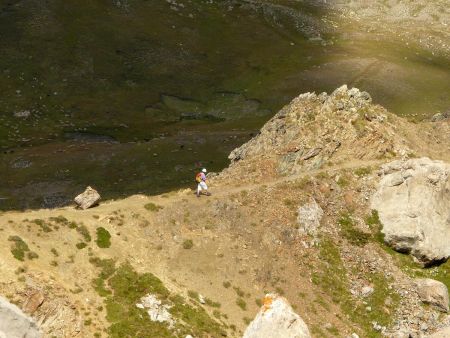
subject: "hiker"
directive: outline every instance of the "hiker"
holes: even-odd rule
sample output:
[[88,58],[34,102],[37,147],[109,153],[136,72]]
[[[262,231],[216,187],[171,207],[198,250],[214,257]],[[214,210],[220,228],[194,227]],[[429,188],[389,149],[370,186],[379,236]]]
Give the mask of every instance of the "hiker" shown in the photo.
[[201,192],[204,190],[206,195],[210,196],[210,192],[209,194],[208,189],[206,182],[206,176],[207,170],[204,168],[203,168],[200,173],[199,172],[196,176],[196,182],[198,183],[196,195],[198,196],[196,197],[200,197]]

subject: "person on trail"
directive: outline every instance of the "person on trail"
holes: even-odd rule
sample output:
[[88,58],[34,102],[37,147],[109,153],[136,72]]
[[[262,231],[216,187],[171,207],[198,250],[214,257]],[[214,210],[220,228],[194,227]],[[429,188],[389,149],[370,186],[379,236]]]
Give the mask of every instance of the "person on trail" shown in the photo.
[[206,195],[210,195],[209,191],[208,193],[208,188],[206,182],[206,175],[207,171],[204,167],[201,172],[196,175],[196,182],[198,183],[196,195],[198,196],[196,197],[200,197],[201,192],[204,190]]

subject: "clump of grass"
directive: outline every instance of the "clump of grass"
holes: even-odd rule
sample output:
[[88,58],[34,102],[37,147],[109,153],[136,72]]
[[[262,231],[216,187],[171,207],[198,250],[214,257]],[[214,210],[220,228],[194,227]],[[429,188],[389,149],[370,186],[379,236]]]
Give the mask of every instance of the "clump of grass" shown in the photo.
[[184,240],[183,244],[183,248],[186,249],[191,249],[194,245],[193,241],[191,239],[187,239],[185,240]]
[[55,267],[58,266],[58,262],[54,260],[53,259],[50,263],[50,265]]
[[255,304],[259,307],[263,306],[262,305],[262,300],[260,298],[256,298],[258,299],[255,299]]
[[53,248],[52,247],[51,252],[56,258],[57,256],[58,258],[59,254],[55,248]]
[[163,209],[163,207],[150,202],[150,203],[145,204],[144,207],[147,210],[153,212],[157,212],[162,209]]
[[205,298],[205,302],[208,306],[216,308],[220,308],[221,306],[222,305],[218,302],[212,301],[211,299],[207,298]]
[[68,219],[61,215],[60,216],[54,217],[50,217],[49,220],[61,225],[68,225],[69,223]]
[[241,309],[245,311],[247,309],[247,305],[244,299],[240,297],[238,299],[237,297],[236,303]]
[[188,290],[188,296],[193,299],[197,300],[199,299],[199,295],[198,292],[190,290]]
[[370,167],[359,167],[361,168],[357,168],[354,172],[355,175],[359,177],[367,176],[368,175],[372,172],[372,168]]
[[382,228],[382,224],[379,218],[379,215],[377,210],[372,210],[370,215],[366,217],[365,221],[374,234],[374,237],[376,241],[382,244],[384,243],[384,234],[381,232]]
[[223,283],[223,287],[225,288],[229,288],[231,285],[232,284],[228,281],[224,281]]
[[356,228],[353,220],[350,214],[344,212],[341,216],[338,222],[341,228],[341,234],[352,244],[358,246],[363,246],[369,242],[371,235],[364,232]]
[[32,251],[30,251],[27,253],[27,257],[30,261],[31,260],[39,258],[39,256],[36,252]]
[[240,297],[244,297],[245,293],[246,292],[242,291],[239,287],[233,287],[233,288],[238,296]]
[[336,183],[341,187],[343,188],[349,186],[350,183],[347,178],[343,177],[345,176],[340,176],[337,181]]
[[103,227],[99,227],[96,231],[97,237],[96,244],[97,242],[98,247],[103,248],[109,248],[111,245],[111,240],[110,242],[111,237],[110,233],[104,228]]
[[77,249],[82,250],[80,249],[84,249],[87,245],[87,244],[83,242],[80,242],[76,244]]
[[24,241],[18,236],[10,236],[7,240],[13,242],[13,244],[11,248],[11,252],[14,257],[15,258],[20,261],[24,261],[25,259],[25,253],[30,251],[30,250],[28,246],[25,241]]
[[85,242],[90,242],[92,239],[90,234],[89,231],[85,225],[81,225],[76,228],[76,229],[78,233],[82,236]]
[[46,224],[44,220],[40,219],[36,219],[31,222],[39,226],[42,230],[43,231],[47,233],[50,232],[52,232],[52,230],[48,224]]

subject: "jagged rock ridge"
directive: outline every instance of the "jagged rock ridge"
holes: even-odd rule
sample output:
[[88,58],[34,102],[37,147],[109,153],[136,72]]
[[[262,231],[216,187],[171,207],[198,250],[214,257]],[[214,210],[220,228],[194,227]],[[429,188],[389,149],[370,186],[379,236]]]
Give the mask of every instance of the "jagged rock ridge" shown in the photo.
[[317,169],[333,157],[342,161],[347,161],[352,159],[369,160],[383,158],[387,156],[403,155],[409,152],[406,141],[397,135],[395,128],[388,120],[392,117],[383,107],[372,104],[372,100],[369,94],[356,88],[349,89],[345,85],[335,90],[331,95],[310,93],[302,94],[281,110],[269,121],[262,128],[260,134],[232,152],[229,157],[232,162],[265,158],[274,158],[277,174],[291,174],[308,169]]

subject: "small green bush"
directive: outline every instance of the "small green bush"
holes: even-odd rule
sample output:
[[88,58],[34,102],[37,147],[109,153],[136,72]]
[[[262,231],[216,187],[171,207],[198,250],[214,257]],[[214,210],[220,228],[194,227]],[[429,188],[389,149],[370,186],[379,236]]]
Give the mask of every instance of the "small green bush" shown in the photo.
[[192,240],[190,239],[186,239],[183,243],[183,248],[186,249],[191,249],[194,245]]
[[99,227],[96,231],[97,237],[96,244],[97,242],[98,247],[103,248],[109,248],[111,245],[111,240],[110,242],[111,237],[110,233],[104,228],[103,227]]

